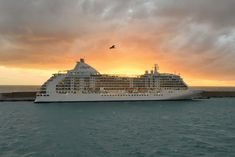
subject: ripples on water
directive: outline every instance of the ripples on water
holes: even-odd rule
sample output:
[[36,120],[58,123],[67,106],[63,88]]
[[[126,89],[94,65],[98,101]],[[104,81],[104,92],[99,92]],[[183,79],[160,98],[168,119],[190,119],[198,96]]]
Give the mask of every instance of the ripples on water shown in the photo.
[[40,156],[45,157],[57,156],[61,157],[65,156],[92,157],[128,156],[139,157],[145,156],[149,157],[162,156],[177,156],[181,157],[188,156],[216,156],[220,157],[229,156],[235,156],[235,99],[232,98],[213,99],[196,101],[171,101],[129,102],[65,103],[34,104],[33,102],[0,102],[0,156],[7,157],[21,156],[28,157]]

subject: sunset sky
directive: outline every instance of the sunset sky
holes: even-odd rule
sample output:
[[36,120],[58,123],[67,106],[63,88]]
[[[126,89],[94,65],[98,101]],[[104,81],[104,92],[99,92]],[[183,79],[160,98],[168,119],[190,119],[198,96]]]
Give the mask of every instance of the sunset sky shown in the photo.
[[[84,58],[87,63],[94,67],[101,73],[142,74],[145,70],[153,68],[155,62],[160,66],[160,72],[175,73],[180,74],[189,85],[194,86],[235,86],[235,0],[0,0],[0,85],[40,85],[50,77],[52,73],[62,70],[72,69],[80,58]],[[118,47],[109,51],[109,47],[114,44]]]

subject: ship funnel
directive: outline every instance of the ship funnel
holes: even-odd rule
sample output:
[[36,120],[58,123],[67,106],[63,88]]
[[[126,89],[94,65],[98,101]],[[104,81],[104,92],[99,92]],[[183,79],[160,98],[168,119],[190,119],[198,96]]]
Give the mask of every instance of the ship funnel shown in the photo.
[[81,63],[84,63],[85,61],[82,57],[80,60]]
[[158,64],[155,64],[154,67],[154,73],[156,74],[159,69],[159,68]]

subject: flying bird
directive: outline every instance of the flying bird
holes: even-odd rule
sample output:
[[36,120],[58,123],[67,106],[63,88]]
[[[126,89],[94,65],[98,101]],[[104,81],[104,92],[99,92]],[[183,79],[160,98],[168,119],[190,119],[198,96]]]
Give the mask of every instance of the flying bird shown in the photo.
[[113,45],[108,49],[115,49],[115,45]]

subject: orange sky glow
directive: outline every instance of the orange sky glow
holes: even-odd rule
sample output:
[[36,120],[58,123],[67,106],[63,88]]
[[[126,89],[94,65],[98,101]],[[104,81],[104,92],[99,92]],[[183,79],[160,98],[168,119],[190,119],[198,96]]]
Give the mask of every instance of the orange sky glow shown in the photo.
[[40,85],[50,77],[54,73],[56,73],[61,70],[67,70],[72,69],[80,58],[85,58],[85,62],[96,68],[100,73],[107,74],[115,74],[138,75],[143,74],[145,70],[149,70],[153,69],[154,64],[158,64],[160,68],[159,71],[162,73],[169,73],[180,74],[183,78],[186,83],[191,86],[235,86],[235,81],[226,81],[214,79],[209,75],[203,75],[192,72],[186,67],[184,67],[172,59],[162,59],[158,56],[153,53],[149,53],[135,52],[135,54],[131,54],[127,55],[122,53],[117,50],[107,50],[106,52],[86,55],[87,54],[82,54],[76,58],[72,58],[67,61],[59,62],[56,64],[37,64],[33,66],[36,68],[30,68],[27,64],[21,67],[14,66],[8,67],[0,66],[0,73],[2,74],[0,78],[1,85]]

